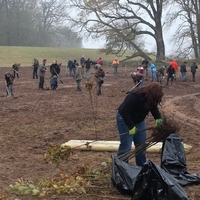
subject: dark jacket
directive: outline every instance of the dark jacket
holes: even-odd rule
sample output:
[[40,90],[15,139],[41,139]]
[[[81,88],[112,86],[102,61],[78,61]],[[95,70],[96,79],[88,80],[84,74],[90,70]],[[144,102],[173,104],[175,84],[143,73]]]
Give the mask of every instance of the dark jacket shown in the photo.
[[85,58],[83,57],[81,57],[80,62],[80,63],[82,66],[85,62]]
[[56,88],[57,88],[58,84],[58,79],[56,75],[55,75],[51,78],[50,83],[51,87]]
[[192,73],[196,73],[196,69],[199,67],[195,64],[197,63],[193,63],[193,65],[191,67],[191,71]]
[[168,74],[168,76],[173,76],[171,75],[175,74],[175,70],[173,66],[170,65],[167,69],[167,71],[166,71]]
[[85,61],[85,65],[86,69],[90,69],[92,64],[94,63],[89,59]]
[[98,80],[99,83],[103,84],[104,80],[105,74],[104,70],[101,68],[99,68],[95,73],[94,75]]
[[60,72],[60,67],[56,62],[55,64],[53,63],[50,67],[50,73],[53,75],[51,76],[56,75],[58,74],[59,76]]
[[39,66],[39,61],[35,58],[34,57],[33,64],[34,68],[38,68]]
[[184,62],[180,67],[180,72],[187,72],[186,68],[186,64]]
[[73,69],[73,61],[71,60],[68,61],[68,66],[66,66],[70,69]]
[[137,124],[142,122],[145,119],[149,112],[151,112],[155,120],[161,118],[161,116],[157,107],[158,106],[153,106],[149,109],[145,107],[146,101],[143,94],[138,93],[138,92],[133,90],[128,94],[122,104],[119,106],[118,111],[119,113],[122,117],[125,123],[129,129],[130,130]]
[[145,58],[142,62],[142,64],[145,68],[148,67],[149,61],[146,59]]
[[9,78],[6,73],[5,75],[5,79],[7,87],[8,86],[12,84],[13,84],[14,80],[14,76],[10,74]]
[[13,71],[18,71],[19,70],[19,66],[17,64],[13,64],[12,69],[13,67]]
[[156,73],[157,75],[161,75],[164,76],[165,74],[164,75],[165,70],[165,66],[160,67],[158,68]]

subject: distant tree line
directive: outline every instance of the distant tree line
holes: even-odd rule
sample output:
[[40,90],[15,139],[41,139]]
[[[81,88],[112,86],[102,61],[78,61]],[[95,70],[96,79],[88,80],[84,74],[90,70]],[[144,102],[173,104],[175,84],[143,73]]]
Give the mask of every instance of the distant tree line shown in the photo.
[[67,21],[66,16],[67,11],[66,0],[0,0],[0,45],[5,46],[42,46],[71,47],[75,47],[82,48],[82,38],[75,32],[66,25]]

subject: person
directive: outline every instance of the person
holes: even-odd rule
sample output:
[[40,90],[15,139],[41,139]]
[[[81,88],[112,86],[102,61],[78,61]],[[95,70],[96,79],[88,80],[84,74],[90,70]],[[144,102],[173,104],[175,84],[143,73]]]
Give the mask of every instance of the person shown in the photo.
[[77,86],[76,92],[77,91],[81,91],[81,87],[82,73],[82,67],[78,65],[80,64],[78,63],[76,63],[75,78]]
[[[137,70],[136,68],[137,73],[144,75],[142,76],[145,77],[144,74],[144,70],[143,65],[139,64],[141,65],[138,65]],[[145,85],[144,84],[144,77],[140,85],[141,86]]]
[[39,65],[38,69],[39,83],[39,89],[43,90],[44,88],[44,81],[45,73],[47,70],[45,66],[45,65],[47,61],[46,59],[43,59],[43,61],[41,65]]
[[165,78],[165,74],[166,66],[162,66],[158,68],[156,72],[157,81],[162,85],[162,79]]
[[114,69],[114,75],[116,76],[118,74],[119,60],[116,58],[112,61],[112,65]]
[[33,79],[36,79],[34,78],[38,79],[38,76],[37,71],[39,66],[39,62],[38,59],[34,58],[33,61]]
[[97,64],[102,66],[103,65],[103,61],[101,57],[99,57],[98,61],[97,59]]
[[90,77],[90,72],[91,66],[93,63],[90,59],[89,57],[85,62],[85,66],[86,70],[85,74],[85,78],[89,79]]
[[146,72],[145,75],[148,76],[148,68],[149,62],[147,58],[145,58],[142,62],[143,67],[145,72]]
[[76,65],[77,61],[78,60],[74,59],[73,64],[73,69],[72,67],[74,78],[75,78]]
[[70,59],[69,59],[67,67],[69,70],[69,75],[70,77],[74,77],[73,70],[73,61]]
[[101,94],[101,89],[102,85],[104,82],[105,73],[102,67],[102,65],[99,65],[98,68],[95,73],[94,76],[96,78],[97,84],[97,95],[101,95],[102,93]]
[[21,64],[20,63],[16,63],[12,65],[12,68],[14,73],[13,77],[14,76],[15,79],[16,75],[18,79],[19,77],[19,68]]
[[156,72],[156,70],[157,72],[156,67],[154,63],[150,63],[150,67],[152,75],[152,81],[157,81]]
[[183,63],[180,67],[181,77],[181,81],[184,82],[186,81],[186,74],[187,70],[186,69],[186,64],[188,63],[184,62]]
[[[137,146],[145,143],[146,137],[146,124],[145,119],[150,111],[153,117],[154,117],[156,126],[161,126],[163,121],[160,113],[158,109],[158,104],[160,104],[164,94],[162,90],[162,86],[157,82],[152,82],[142,87],[137,87],[130,92],[118,108],[116,115],[116,121],[120,139],[120,144],[118,150],[117,156],[126,162],[128,162],[128,158],[126,156],[130,151],[132,146],[132,142],[134,142],[134,145]],[[142,166],[146,161],[146,150],[136,155],[136,166]]]
[[60,65],[62,64],[61,62],[58,66],[57,61],[58,60],[54,60],[52,64],[50,66],[51,79],[54,75],[58,76],[60,73]]
[[195,81],[196,68],[197,70],[198,68],[198,67],[196,63],[197,62],[193,62],[192,66],[191,66],[192,80],[194,83]]
[[6,96],[9,97],[14,96],[13,93],[13,87],[14,77],[10,72],[6,72],[5,74],[5,78],[6,90]]
[[176,80],[176,73],[178,70],[178,63],[174,60],[176,59],[172,59],[169,65],[170,66],[171,65],[174,69],[175,70],[174,77],[175,82]]
[[85,58],[83,54],[80,60],[80,64],[82,68],[82,76],[84,76],[84,72],[85,62]]
[[58,79],[57,75],[53,75],[50,80],[50,85],[52,90],[56,90],[58,86]]
[[171,64],[167,69],[166,73],[167,71],[167,85],[169,85],[169,79],[171,79],[171,85],[172,85],[174,78],[175,74],[175,70],[173,66]]
[[138,72],[132,72],[130,75],[133,80],[133,81],[135,85],[142,81],[143,81],[144,75]]

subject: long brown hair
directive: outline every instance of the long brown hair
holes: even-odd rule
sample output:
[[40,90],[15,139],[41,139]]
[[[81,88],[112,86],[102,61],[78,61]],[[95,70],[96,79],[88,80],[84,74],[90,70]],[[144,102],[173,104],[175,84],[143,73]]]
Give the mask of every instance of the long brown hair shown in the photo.
[[143,87],[139,87],[134,90],[139,92],[137,93],[139,93],[143,94],[146,101],[146,108],[150,108],[152,106],[156,106],[160,103],[161,103],[162,98],[164,94],[162,90],[162,85],[161,87],[160,83],[156,82],[152,82]]

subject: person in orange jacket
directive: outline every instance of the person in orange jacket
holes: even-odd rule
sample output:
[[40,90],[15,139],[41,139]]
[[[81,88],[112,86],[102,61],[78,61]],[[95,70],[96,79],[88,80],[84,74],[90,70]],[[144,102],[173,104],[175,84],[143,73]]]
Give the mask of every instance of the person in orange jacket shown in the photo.
[[116,76],[118,74],[119,60],[116,58],[115,58],[112,63],[112,65],[114,69],[114,75]]
[[174,80],[176,80],[176,73],[178,70],[178,64],[173,58],[172,60],[169,65],[170,65],[174,68],[175,72],[174,76]]

